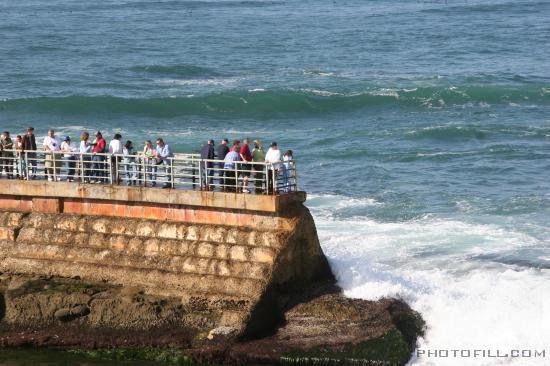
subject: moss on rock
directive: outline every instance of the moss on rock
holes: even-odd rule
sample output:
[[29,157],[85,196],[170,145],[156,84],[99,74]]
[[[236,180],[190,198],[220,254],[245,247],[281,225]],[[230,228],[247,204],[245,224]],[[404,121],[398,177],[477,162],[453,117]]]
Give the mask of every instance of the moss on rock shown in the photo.
[[320,365],[345,364],[351,364],[401,366],[406,364],[410,357],[410,350],[406,340],[402,333],[396,329],[392,329],[383,336],[367,340],[356,344],[348,343],[336,348],[332,347],[325,347],[321,346],[306,350],[293,350],[284,354],[281,358],[281,364]]

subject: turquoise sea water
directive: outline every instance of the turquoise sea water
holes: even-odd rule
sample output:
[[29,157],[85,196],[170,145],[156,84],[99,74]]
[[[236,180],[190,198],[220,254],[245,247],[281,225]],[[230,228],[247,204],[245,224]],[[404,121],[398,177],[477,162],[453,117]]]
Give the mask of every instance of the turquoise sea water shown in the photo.
[[[429,326],[421,348],[546,349],[550,358],[550,44],[550,2],[533,0],[401,1],[362,0],[210,1],[118,1],[0,0],[0,128],[17,133],[32,124],[43,137],[48,127],[73,136],[98,129],[137,142],[162,136],[178,151],[195,151],[207,138],[260,138],[266,143],[276,139],[283,149],[293,149],[298,162],[300,187],[309,192],[308,206],[313,210],[323,247],[348,295],[371,299],[389,295],[402,297],[423,314]],[[510,365],[546,364],[545,360],[521,359],[420,359],[413,360],[414,365],[493,365],[500,361]]]

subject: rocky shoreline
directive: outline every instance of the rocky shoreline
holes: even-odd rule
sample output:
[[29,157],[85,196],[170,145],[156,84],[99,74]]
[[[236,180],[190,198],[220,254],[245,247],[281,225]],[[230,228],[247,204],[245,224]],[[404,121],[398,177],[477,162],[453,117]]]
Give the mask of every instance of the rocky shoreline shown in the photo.
[[[279,293],[277,307],[262,315],[275,319],[274,326],[252,336],[243,336],[230,327],[213,327],[206,312],[196,316],[201,304],[183,305],[178,298],[153,296],[138,288],[85,282],[78,278],[40,277],[2,274],[0,278],[0,347],[19,347],[23,346],[92,349],[110,349],[117,347],[136,349],[147,347],[176,350],[183,358],[198,363],[265,364],[290,364],[294,363],[331,364],[359,363],[364,364],[404,365],[409,359],[417,339],[423,332],[424,324],[421,317],[401,300],[389,299],[370,301],[346,298],[332,281],[318,283],[299,293]],[[186,317],[195,313],[193,319]]]

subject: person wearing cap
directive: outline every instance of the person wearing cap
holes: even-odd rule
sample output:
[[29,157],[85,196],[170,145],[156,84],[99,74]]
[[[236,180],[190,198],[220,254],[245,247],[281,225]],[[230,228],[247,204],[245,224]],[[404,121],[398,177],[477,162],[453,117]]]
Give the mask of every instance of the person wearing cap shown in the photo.
[[276,188],[277,174],[281,160],[281,153],[276,142],[272,142],[265,156],[265,161],[268,165],[267,190],[269,194],[274,193],[274,188]]
[[0,164],[0,176],[2,173],[2,171],[5,171],[8,179],[13,179],[14,154],[13,151],[13,142],[8,131],[4,131],[0,140],[0,157],[1,155]]
[[63,154],[63,158],[66,162],[68,170],[66,180],[69,182],[73,182],[76,168],[76,157],[75,153],[79,150],[76,146],[71,140],[70,136],[65,136],[65,137],[61,145],[61,151]]
[[93,163],[92,168],[92,175],[96,177],[96,180],[89,181],[92,183],[106,183],[105,160],[105,156],[103,155],[106,151],[106,143],[100,131],[95,132],[95,139],[92,145],[92,159]]
[[26,178],[29,180],[35,179],[36,173],[36,165],[37,167],[36,159],[36,155],[37,147],[36,140],[33,127],[28,127],[26,133],[22,139],[23,142],[22,151],[27,169],[29,170],[29,174]]
[[265,172],[264,164],[265,160],[265,152],[262,147],[260,140],[254,140],[253,144],[254,146],[252,153],[252,158],[254,175],[254,179],[255,193],[261,193],[262,189]]
[[43,143],[43,147],[45,152],[45,165],[46,173],[48,181],[61,180],[60,173],[61,161],[60,163],[58,153],[60,150],[60,144],[57,138],[53,129],[48,129],[48,135],[44,139]]
[[224,138],[220,143],[217,148],[216,154],[217,156],[217,160],[219,160],[218,166],[219,184],[223,191],[224,189],[225,182],[224,177],[225,173],[224,172],[224,161],[225,157],[229,152],[230,150],[228,146],[228,139]]

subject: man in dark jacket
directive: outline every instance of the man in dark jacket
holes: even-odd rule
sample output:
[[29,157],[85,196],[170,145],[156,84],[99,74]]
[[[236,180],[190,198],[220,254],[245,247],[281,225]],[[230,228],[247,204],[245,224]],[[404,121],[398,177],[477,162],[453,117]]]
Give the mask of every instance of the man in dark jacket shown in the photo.
[[225,156],[229,153],[228,140],[227,138],[224,138],[218,146],[217,149],[217,160],[219,161],[218,166],[219,183],[221,187],[222,190],[224,190],[224,186],[225,182],[224,178],[225,174],[224,173],[224,162]]
[[37,148],[36,141],[34,133],[34,127],[27,127],[27,133],[23,137],[22,153],[25,152],[27,153],[22,155],[24,160],[26,158],[25,164],[27,167],[29,175],[28,175],[26,180],[35,179],[36,173],[36,165],[37,167],[36,158],[36,152]]
[[215,159],[214,140],[211,139],[202,147],[200,156],[202,160],[209,160],[207,161],[201,161],[202,181],[202,188],[205,188],[207,190],[211,190],[210,186],[213,180],[213,163],[211,160]]

